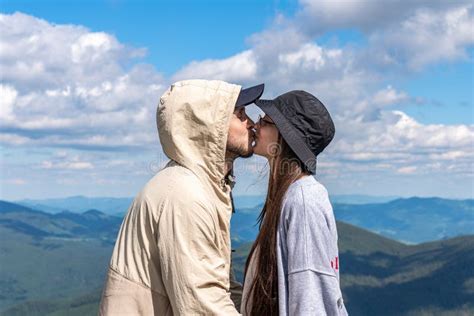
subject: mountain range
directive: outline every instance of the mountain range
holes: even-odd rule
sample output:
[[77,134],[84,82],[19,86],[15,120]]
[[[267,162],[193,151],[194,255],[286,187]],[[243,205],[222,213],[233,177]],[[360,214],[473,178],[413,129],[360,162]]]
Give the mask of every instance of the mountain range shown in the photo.
[[[354,225],[368,230],[383,236],[408,244],[415,244],[465,235],[474,234],[474,200],[452,200],[437,198],[415,198],[399,199],[383,203],[371,204],[333,204],[336,220]],[[232,238],[235,244],[254,240],[258,232],[257,219],[263,205],[253,207],[241,208],[233,215],[231,225]]]
[[[108,215],[98,210],[89,210],[80,214],[68,212],[50,214],[13,203],[1,201],[0,206],[0,291],[0,315],[96,315],[98,305],[107,267],[122,217]],[[474,236],[470,235],[415,245],[408,245],[343,222],[338,221],[341,279],[341,286],[347,309],[351,315],[451,315],[474,314]],[[237,210],[232,220],[232,231],[237,237],[233,241],[235,251],[233,258],[237,277],[241,280],[246,257],[257,228],[249,224],[258,212],[253,208]]]
[[[407,245],[381,236],[342,222],[337,222],[339,239],[338,243],[339,247],[341,288],[346,307],[350,315],[474,315],[474,235],[460,237],[416,245]],[[242,279],[247,256],[252,243],[244,243],[239,246],[234,254],[234,265],[237,278]]]
[[[109,215],[121,215],[125,214],[133,199],[130,197],[116,198],[118,197],[88,197],[79,195],[63,198],[35,199],[24,199],[12,202],[49,213],[57,213],[65,211],[81,213],[90,209],[97,209]],[[398,198],[394,196],[379,196],[357,195],[335,195],[330,197],[333,203],[360,204],[387,202]],[[244,208],[253,207],[262,204],[266,197],[262,195],[238,195],[234,196],[235,202],[240,208]]]
[[[417,197],[407,198],[383,197],[356,195],[337,195],[330,198],[332,203],[336,219],[371,231],[386,237],[409,244],[413,244],[449,238],[467,234],[474,234],[474,199],[458,200],[435,198],[421,198]],[[123,216],[132,202],[132,198],[110,198],[75,196],[61,199],[25,200],[15,203],[37,210],[52,214],[71,213],[82,213],[94,208],[108,215]],[[259,227],[255,226],[257,217],[263,206],[265,196],[252,196],[236,196],[234,200],[237,210],[233,219],[233,239],[236,243],[254,240]]]
[[385,203],[356,205],[346,204],[334,204],[334,211],[337,219],[402,242],[414,244],[424,242],[449,238],[469,234],[474,234],[474,199],[458,200],[453,200],[438,198],[422,198],[414,197],[406,199],[398,199]]
[[107,197],[87,197],[78,195],[64,198],[36,199],[25,199],[17,201],[13,203],[28,207],[48,213],[59,213],[64,211],[76,213],[82,213],[91,209],[96,209],[106,214],[120,216],[126,213],[133,199],[127,197],[123,198]]

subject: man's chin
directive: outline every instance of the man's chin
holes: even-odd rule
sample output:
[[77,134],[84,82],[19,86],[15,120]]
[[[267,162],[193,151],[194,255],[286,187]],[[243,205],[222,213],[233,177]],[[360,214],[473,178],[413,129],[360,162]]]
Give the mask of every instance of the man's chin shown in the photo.
[[248,150],[245,152],[241,153],[240,157],[243,158],[248,158],[252,156],[253,156],[254,152],[253,151],[253,147],[251,146],[249,146]]
[[247,158],[251,157],[254,153],[253,148],[253,138],[250,140],[249,141],[247,146],[245,149],[241,148],[242,149],[239,154],[239,157],[242,158]]
[[227,151],[228,152],[232,153],[234,156],[234,157],[243,158],[247,158],[252,156],[253,154],[253,147],[249,144],[246,148],[242,147],[238,148],[228,146]]

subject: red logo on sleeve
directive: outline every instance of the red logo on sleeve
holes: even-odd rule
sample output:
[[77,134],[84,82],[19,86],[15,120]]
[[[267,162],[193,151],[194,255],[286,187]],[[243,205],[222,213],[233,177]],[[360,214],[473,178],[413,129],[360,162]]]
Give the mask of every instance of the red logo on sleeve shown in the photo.
[[331,267],[337,270],[339,269],[338,257],[336,256],[334,260],[331,260]]

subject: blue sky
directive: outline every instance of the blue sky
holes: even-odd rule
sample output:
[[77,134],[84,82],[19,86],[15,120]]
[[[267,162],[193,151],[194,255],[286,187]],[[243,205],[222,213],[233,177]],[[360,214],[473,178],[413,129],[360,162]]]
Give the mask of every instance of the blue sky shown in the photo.
[[170,75],[192,60],[211,58],[224,58],[246,48],[245,40],[248,35],[261,30],[271,23],[275,14],[279,12],[292,12],[297,5],[296,1],[250,1],[245,1],[91,1],[68,1],[68,5],[62,5],[57,1],[2,1],[2,11],[6,13],[22,12],[46,19],[50,22],[62,24],[77,24],[86,26],[93,31],[107,32],[116,36],[122,42],[135,47],[147,47],[148,53],[145,60],[155,65],[160,72]]
[[[148,1],[70,1],[67,5],[56,1],[5,1],[1,0],[1,46],[7,48],[0,58],[3,107],[0,144],[2,151],[1,199],[60,197],[79,194],[98,196],[133,196],[167,158],[161,154],[152,117],[156,101],[168,85],[176,80],[193,77],[225,80],[244,85],[266,82],[267,88],[264,96],[270,98],[291,89],[306,89],[322,99],[336,118],[337,136],[320,160],[320,179],[333,194],[473,197],[474,96],[474,64],[473,5],[468,1],[419,3],[395,2],[385,6],[372,1],[227,1]],[[240,181],[236,189],[238,194],[260,194],[265,184],[265,162],[256,157],[235,164]],[[250,108],[251,115],[257,116],[257,108]],[[131,116],[135,124],[131,127],[127,121]]]

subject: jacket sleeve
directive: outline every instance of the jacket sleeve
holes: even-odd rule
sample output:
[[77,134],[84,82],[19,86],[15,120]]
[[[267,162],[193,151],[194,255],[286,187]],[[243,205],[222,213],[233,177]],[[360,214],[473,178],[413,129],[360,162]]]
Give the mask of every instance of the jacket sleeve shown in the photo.
[[174,199],[162,210],[158,225],[158,233],[157,240],[163,281],[174,315],[239,315],[231,299],[229,288],[229,282],[230,266],[222,256],[216,235],[217,226],[212,211],[203,204],[197,201],[190,202],[186,199]]
[[347,315],[343,302],[339,282],[335,272],[331,266],[331,261],[337,254],[337,241],[331,233],[322,208],[328,206],[314,201],[305,201],[302,192],[297,192],[296,199],[286,204],[283,213],[288,215],[286,219],[286,239],[288,255],[288,315]]

